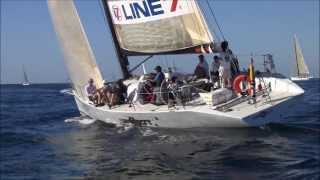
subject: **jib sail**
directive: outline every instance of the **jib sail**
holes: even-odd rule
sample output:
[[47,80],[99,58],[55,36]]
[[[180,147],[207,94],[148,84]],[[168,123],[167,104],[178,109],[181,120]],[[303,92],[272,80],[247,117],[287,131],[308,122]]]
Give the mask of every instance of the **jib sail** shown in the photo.
[[83,98],[87,98],[84,88],[90,78],[94,79],[97,87],[102,87],[103,83],[101,73],[98,67],[97,67],[95,58],[82,25],[76,10],[73,0],[48,0],[48,5],[53,24],[61,46],[63,50],[64,57],[66,66],[69,73],[70,79],[77,94]]

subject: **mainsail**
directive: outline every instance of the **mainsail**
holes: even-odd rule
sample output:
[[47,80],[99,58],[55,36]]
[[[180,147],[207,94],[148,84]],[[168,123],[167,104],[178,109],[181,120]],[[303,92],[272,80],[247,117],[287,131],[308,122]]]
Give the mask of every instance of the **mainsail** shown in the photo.
[[26,72],[24,65],[22,68],[23,70],[23,75],[24,79],[23,83],[29,83],[29,82]]
[[86,35],[82,25],[73,0],[48,0],[48,5],[54,27],[58,37],[63,50],[66,66],[74,89],[79,96],[86,99],[86,94],[84,88],[90,78],[94,79],[97,87],[102,87],[103,81],[99,68],[97,67],[95,58],[92,51]]
[[157,54],[199,53],[211,52],[213,45],[213,39],[202,13],[196,1],[197,0],[111,0],[102,0],[107,2],[112,21],[113,27],[116,33],[116,38],[123,53],[130,56],[136,55]]
[[304,58],[297,38],[295,34],[294,39],[294,47],[296,59],[297,71],[298,76],[301,77],[305,77],[309,76],[309,70],[304,60]]

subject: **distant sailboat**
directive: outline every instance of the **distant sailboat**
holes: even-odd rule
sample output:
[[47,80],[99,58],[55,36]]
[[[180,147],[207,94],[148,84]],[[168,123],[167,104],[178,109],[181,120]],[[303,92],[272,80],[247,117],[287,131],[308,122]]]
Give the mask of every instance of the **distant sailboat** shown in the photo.
[[297,38],[295,34],[294,39],[294,48],[296,63],[296,76],[292,77],[291,76],[291,80],[295,81],[308,80],[312,78],[312,76],[310,74],[308,67],[305,62],[302,52],[302,51]]
[[23,77],[24,79],[22,83],[23,86],[27,86],[31,84],[30,83],[28,79],[26,71],[24,65],[23,68]]

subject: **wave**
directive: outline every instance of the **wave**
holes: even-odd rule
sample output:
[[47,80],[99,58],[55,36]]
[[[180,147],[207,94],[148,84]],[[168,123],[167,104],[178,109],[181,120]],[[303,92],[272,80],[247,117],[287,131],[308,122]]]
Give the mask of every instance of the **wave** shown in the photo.
[[81,124],[88,125],[89,125],[94,123],[98,120],[90,118],[86,116],[81,116],[79,117],[75,117],[69,118],[64,120],[64,122],[68,123],[73,122],[77,122]]
[[320,100],[320,92],[315,92],[313,93],[311,95],[311,93],[307,95],[305,95],[303,100],[304,102],[309,104],[312,105],[317,105],[317,107],[320,103],[319,104]]
[[150,128],[144,128],[140,130],[141,134],[143,137],[158,136],[159,133],[158,132],[153,130]]
[[72,89],[68,88],[70,89],[63,89],[59,91],[61,94],[73,95]]
[[150,137],[157,136],[159,134],[158,132],[153,130],[152,128],[146,127],[139,127],[135,126],[132,124],[122,124],[124,125],[120,125],[116,126],[118,134],[129,133],[133,132],[134,133],[141,135],[143,137]]

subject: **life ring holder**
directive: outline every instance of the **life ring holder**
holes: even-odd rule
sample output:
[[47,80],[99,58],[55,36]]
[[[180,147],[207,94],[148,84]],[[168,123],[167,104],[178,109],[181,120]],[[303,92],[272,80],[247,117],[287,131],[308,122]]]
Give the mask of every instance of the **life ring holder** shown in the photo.
[[248,82],[249,82],[249,77],[246,75],[243,74],[239,75],[234,79],[233,84],[233,89],[236,93],[243,94],[241,93],[245,92],[249,95],[253,94],[252,93],[252,91],[250,91],[250,87],[246,89],[245,90],[241,89],[240,85],[243,81]]

